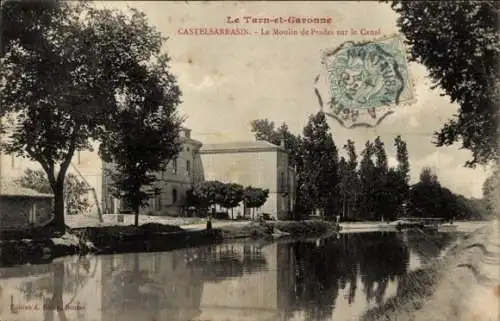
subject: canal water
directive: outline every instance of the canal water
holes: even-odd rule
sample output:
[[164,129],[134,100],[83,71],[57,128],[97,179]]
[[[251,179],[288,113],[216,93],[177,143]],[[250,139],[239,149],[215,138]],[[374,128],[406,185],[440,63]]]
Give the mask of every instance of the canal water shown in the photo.
[[328,238],[272,242],[242,241],[166,252],[142,253],[60,258],[49,264],[0,268],[0,321],[48,321],[52,320],[105,321],[164,321],[227,321],[260,320],[278,321],[333,320],[337,321],[358,320],[368,311],[407,290],[413,274],[438,258],[444,249],[457,237],[458,233],[386,232],[339,234]]

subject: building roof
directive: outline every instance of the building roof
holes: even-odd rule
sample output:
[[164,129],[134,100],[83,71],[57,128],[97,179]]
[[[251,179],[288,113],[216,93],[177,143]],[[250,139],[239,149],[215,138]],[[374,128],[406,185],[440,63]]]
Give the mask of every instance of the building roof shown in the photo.
[[40,193],[32,189],[22,187],[12,182],[9,182],[5,180],[0,181],[0,196],[4,196],[27,197],[50,198],[54,196],[51,194]]
[[255,141],[233,142],[222,143],[204,144],[199,153],[203,153],[240,152],[244,152],[267,151],[286,151],[283,147],[276,145],[266,141],[260,140]]

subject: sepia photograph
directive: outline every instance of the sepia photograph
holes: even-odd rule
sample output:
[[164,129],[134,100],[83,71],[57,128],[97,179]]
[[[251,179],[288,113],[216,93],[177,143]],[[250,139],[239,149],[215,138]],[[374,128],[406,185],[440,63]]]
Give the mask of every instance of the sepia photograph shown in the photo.
[[500,321],[500,126],[500,1],[116,1],[0,0],[0,321]]

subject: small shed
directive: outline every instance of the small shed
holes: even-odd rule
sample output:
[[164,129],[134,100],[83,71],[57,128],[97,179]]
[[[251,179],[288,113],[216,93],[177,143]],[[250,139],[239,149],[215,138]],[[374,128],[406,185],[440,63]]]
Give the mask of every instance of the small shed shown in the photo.
[[0,230],[7,230],[24,229],[33,226],[40,226],[50,221],[53,215],[53,203],[54,195],[41,193],[34,190],[22,187],[14,183],[3,180],[0,183]]

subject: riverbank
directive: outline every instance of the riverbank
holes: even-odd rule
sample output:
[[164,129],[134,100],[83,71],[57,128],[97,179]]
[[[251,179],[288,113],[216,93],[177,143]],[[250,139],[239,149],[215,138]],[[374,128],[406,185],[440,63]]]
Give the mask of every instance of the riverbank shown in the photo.
[[271,240],[277,238],[288,237],[292,238],[314,236],[318,237],[339,231],[339,226],[335,223],[323,221],[281,221],[273,222],[253,222],[229,224],[208,230],[202,227],[186,229],[177,226],[152,223],[145,224],[138,227],[130,226],[103,226],[87,227],[71,229],[62,236],[31,239],[25,237],[11,240],[2,240],[0,244],[0,266],[7,266],[30,263],[34,264],[47,263],[58,257],[70,255],[84,255],[90,253],[102,254],[136,252],[167,251],[181,248],[221,243],[226,240],[246,238]]
[[468,234],[456,241],[439,260],[429,267],[412,272],[405,281],[409,284],[403,292],[389,299],[382,305],[366,312],[362,319],[364,321],[396,321],[419,321],[434,320],[438,321],[459,320],[497,321],[499,314],[500,281],[499,276],[499,261],[500,249],[498,223],[495,221]]

